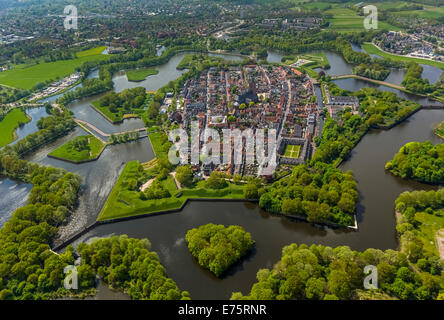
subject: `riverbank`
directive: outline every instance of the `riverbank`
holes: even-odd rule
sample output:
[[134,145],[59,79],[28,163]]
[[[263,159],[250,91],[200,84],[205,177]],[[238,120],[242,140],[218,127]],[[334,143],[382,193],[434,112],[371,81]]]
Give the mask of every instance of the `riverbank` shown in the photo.
[[23,125],[32,121],[32,118],[24,112],[19,108],[15,108],[10,110],[0,122],[0,148],[1,148],[17,140],[18,136],[16,132],[17,128]]
[[361,46],[363,50],[369,54],[373,54],[378,55],[384,58],[391,59],[397,61],[411,62],[415,62],[419,64],[424,64],[436,67],[444,70],[444,63],[438,61],[418,58],[411,57],[389,53],[382,50],[373,43],[367,42]]

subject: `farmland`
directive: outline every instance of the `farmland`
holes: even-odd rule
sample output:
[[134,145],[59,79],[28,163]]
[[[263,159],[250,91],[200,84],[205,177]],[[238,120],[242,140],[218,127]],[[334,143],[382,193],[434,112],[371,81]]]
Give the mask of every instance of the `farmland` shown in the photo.
[[48,82],[52,82],[56,80],[67,76],[75,72],[76,68],[80,67],[84,63],[90,61],[95,61],[108,59],[109,56],[101,54],[106,47],[98,47],[77,53],[77,58],[69,60],[61,60],[53,62],[41,63],[30,66],[21,67],[17,66],[9,70],[0,73],[0,84],[16,88],[31,90],[36,84]]

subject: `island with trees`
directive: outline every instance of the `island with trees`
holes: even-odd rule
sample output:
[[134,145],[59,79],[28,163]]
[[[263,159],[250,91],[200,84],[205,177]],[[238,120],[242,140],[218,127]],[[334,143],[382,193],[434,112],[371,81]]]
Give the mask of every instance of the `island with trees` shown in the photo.
[[196,258],[201,266],[207,268],[218,277],[222,276],[227,269],[251,251],[253,247],[254,243],[250,233],[245,231],[241,226],[232,226],[226,227],[222,225],[216,225],[212,223],[192,229],[187,232],[186,239],[190,253]]
[[148,76],[159,74],[157,69],[147,69],[143,68],[141,69],[129,70],[126,72],[127,78],[129,81],[138,82],[145,80]]
[[150,95],[148,98],[144,87],[138,87],[133,89],[127,89],[119,93],[114,92],[110,92],[98,100],[92,102],[92,105],[108,120],[113,123],[118,123],[123,121],[123,119],[133,117],[138,117],[145,113],[149,101]]
[[105,148],[106,144],[94,136],[92,135],[86,135],[84,136],[80,136],[73,139],[48,154],[48,157],[56,158],[58,159],[75,163],[79,163],[96,160],[98,159]]
[[291,175],[280,180],[265,188],[265,192],[260,197],[259,205],[266,210],[276,213],[282,213],[287,215],[306,218],[310,222],[319,223],[321,222],[328,223],[332,222],[342,226],[351,226],[355,224],[355,217],[356,205],[359,199],[359,195],[357,189],[357,184],[351,171],[344,173],[330,165],[318,163],[312,167],[305,165],[301,165],[295,168]]
[[386,164],[385,168],[392,173],[405,179],[412,179],[427,183],[440,184],[444,182],[444,144],[433,145],[429,140],[425,142],[411,142],[402,147],[392,160]]

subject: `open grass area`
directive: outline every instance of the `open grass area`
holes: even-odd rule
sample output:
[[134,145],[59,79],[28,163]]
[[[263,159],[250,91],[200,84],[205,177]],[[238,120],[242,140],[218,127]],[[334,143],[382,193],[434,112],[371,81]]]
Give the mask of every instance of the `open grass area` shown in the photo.
[[415,219],[419,221],[420,225],[418,233],[424,245],[424,250],[432,253],[438,255],[438,249],[436,241],[436,236],[439,230],[444,229],[444,210],[438,211],[437,210],[438,214],[429,214],[425,212],[417,212],[415,215]]
[[171,176],[161,182],[162,186],[170,192],[171,197],[161,199],[145,200],[141,200],[139,190],[128,190],[128,182],[131,180],[137,180],[141,175],[139,161],[132,161],[127,163],[106,202],[98,218],[99,222],[100,221],[152,213],[169,210],[178,209],[185,203],[187,199],[197,198],[222,199],[243,199],[243,185],[236,185],[229,182],[227,188],[216,190],[207,188],[204,181],[199,181],[194,188],[185,188],[177,190],[174,180]]
[[164,146],[165,141],[169,139],[168,138],[167,136],[163,131],[159,131],[151,134],[149,136],[150,141],[154,152],[157,158],[167,158],[168,156],[168,151]]
[[128,70],[126,73],[128,80],[136,82],[145,80],[148,76],[154,75],[158,73],[158,70],[154,69],[148,69],[150,68],[146,69],[142,69]]
[[420,64],[424,64],[432,66],[443,69],[444,71],[444,63],[442,62],[423,59],[418,58],[414,58],[396,55],[391,54],[380,50],[374,45],[370,43],[366,43],[361,46],[363,50],[364,50],[369,54],[376,54],[384,58],[386,58],[391,59],[396,61],[415,62]]
[[8,112],[3,120],[0,121],[0,148],[14,141],[16,136],[15,131],[19,126],[20,124],[24,124],[30,121],[26,114],[19,108],[15,108]]
[[286,148],[284,156],[289,158],[293,158],[297,159],[299,157],[301,146],[299,145],[287,145]]
[[[330,24],[329,29],[339,32],[358,32],[365,31],[364,24],[364,16],[359,16],[356,11],[347,8],[341,7],[335,7],[323,13],[331,15],[334,17],[328,20]],[[378,29],[383,29],[388,30],[399,31],[400,28],[391,25],[383,21],[378,21]]]
[[444,139],[444,121],[434,130],[436,131],[434,131],[436,135],[437,135],[443,139]]
[[101,154],[106,145],[98,139],[92,135],[83,136],[77,137],[69,141],[52,152],[48,155],[64,160],[75,162],[80,162],[95,159]]
[[75,72],[76,68],[80,66],[85,62],[90,61],[104,60],[109,58],[109,56],[100,54],[106,47],[99,47],[97,48],[91,49],[77,53],[77,58],[70,60],[62,60],[53,62],[41,63],[23,68],[14,67],[11,69],[0,73],[0,84],[6,85],[12,87],[29,90],[39,83],[43,83],[47,81],[54,81],[59,78],[63,78]]

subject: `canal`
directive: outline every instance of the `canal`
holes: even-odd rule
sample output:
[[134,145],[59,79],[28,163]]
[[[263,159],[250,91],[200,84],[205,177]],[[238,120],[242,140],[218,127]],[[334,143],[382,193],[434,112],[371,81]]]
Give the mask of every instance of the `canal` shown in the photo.
[[[240,291],[245,294],[250,290],[259,268],[270,268],[280,259],[282,247],[291,243],[322,244],[331,246],[348,245],[353,249],[363,251],[370,247],[382,249],[397,249],[394,214],[394,199],[405,190],[430,189],[430,186],[400,179],[385,172],[384,166],[405,142],[430,140],[434,143],[442,142],[432,132],[432,128],[444,118],[443,110],[421,110],[403,123],[388,131],[373,131],[367,134],[353,151],[350,159],[341,166],[342,170],[354,170],[361,198],[358,207],[359,232],[316,227],[306,223],[294,221],[267,213],[250,203],[220,202],[192,202],[181,212],[100,226],[80,238],[75,244],[96,237],[126,234],[131,237],[148,238],[170,277],[174,279],[182,290],[189,290],[193,299],[228,299],[232,292]],[[86,134],[81,128],[76,128],[72,133],[48,145],[27,157],[30,161],[62,168],[82,175],[83,181],[78,207],[68,223],[60,228],[58,241],[65,239],[95,221],[125,163],[132,160],[149,161],[155,156],[147,138],[132,143],[107,147],[98,161],[79,165],[75,165],[47,157],[48,153],[76,136]],[[185,239],[186,232],[190,229],[210,222],[227,225],[240,225],[250,232],[256,242],[255,250],[244,260],[230,269],[221,280],[198,265],[187,249]],[[98,97],[93,97],[72,102],[69,107],[78,118],[89,122],[105,132],[110,133],[138,127],[140,122],[128,120],[119,125],[112,125],[90,107],[90,102]],[[6,221],[15,209],[23,205],[31,186],[3,178],[0,185],[2,208],[10,208],[0,212],[0,219]],[[165,65],[158,68],[164,70],[157,75],[148,77],[144,86],[150,90],[158,89],[182,74],[176,68],[184,55],[178,54]],[[355,79],[344,79],[337,82],[342,88],[351,90],[372,84],[362,83]],[[119,91],[132,86],[121,74],[114,77]],[[412,101],[423,102],[422,98],[408,96]],[[16,194],[8,190],[22,190]],[[405,94],[384,86],[401,95]]]

